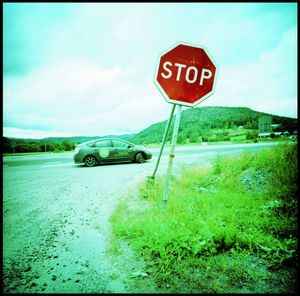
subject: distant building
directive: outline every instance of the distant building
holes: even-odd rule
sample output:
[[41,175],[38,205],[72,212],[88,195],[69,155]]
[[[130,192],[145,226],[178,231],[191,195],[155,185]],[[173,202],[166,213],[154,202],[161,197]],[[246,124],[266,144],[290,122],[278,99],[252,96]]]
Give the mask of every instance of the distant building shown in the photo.
[[270,137],[271,133],[259,133],[258,136],[260,138],[265,138]]
[[272,135],[273,133],[274,137],[285,137],[289,136],[289,132],[285,131],[287,132],[275,132],[269,133],[271,132],[265,133],[259,133],[258,136],[260,138],[266,138],[271,137],[271,133]]
[[271,128],[274,129],[279,126],[281,125],[279,124],[271,124]]
[[271,133],[271,120],[272,120],[271,116],[263,116],[258,119],[258,133],[260,134]]

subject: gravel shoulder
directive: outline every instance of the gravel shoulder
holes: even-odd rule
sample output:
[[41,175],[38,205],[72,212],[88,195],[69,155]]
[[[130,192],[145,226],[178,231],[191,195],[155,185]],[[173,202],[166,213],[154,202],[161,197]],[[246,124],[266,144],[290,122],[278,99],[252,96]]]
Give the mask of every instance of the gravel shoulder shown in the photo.
[[[145,275],[145,263],[142,259],[136,257],[127,242],[123,241],[118,242],[119,249],[115,253],[110,251],[112,244],[111,227],[109,221],[109,217],[122,196],[129,194],[136,197],[137,184],[152,172],[155,163],[144,164],[124,164],[101,166],[91,168],[67,166],[61,167],[38,168],[35,166],[3,167],[3,293],[133,293],[156,292],[163,293],[162,288],[158,290],[152,278]],[[132,206],[141,206],[140,201],[133,199]],[[175,166],[172,171],[175,175],[179,170],[179,166]],[[188,158],[187,165],[194,164],[193,158]]]
[[[114,275],[115,270],[122,275],[127,271],[121,271],[106,251],[111,243],[109,217],[123,192],[137,175],[141,178],[147,174],[146,170],[140,174],[136,174],[137,168],[136,164],[130,164],[127,169],[129,173],[121,178],[118,165],[89,168],[81,167],[64,170],[55,169],[42,171],[29,168],[25,171],[12,168],[4,168],[3,177],[3,293],[121,293],[131,291],[118,276]],[[112,174],[123,181],[116,185],[108,176]],[[142,167],[138,167],[139,172]],[[101,178],[102,182],[97,181]]]

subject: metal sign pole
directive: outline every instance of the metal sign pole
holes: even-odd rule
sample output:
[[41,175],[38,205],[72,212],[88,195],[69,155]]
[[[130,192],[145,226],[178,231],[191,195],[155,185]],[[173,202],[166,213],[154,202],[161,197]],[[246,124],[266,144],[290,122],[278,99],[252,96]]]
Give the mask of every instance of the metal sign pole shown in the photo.
[[152,176],[149,178],[154,179],[156,171],[157,171],[161,156],[164,146],[168,131],[173,117],[174,112],[176,105],[177,104],[173,104],[172,107],[171,113],[167,123],[163,138],[162,143],[158,157],[157,161],[156,166],[152,175]]
[[180,105],[178,105],[178,106],[175,123],[173,132],[171,149],[169,157],[168,169],[167,170],[167,180],[166,187],[164,192],[163,201],[163,209],[166,209],[167,205],[168,197],[168,193],[170,181],[171,173],[173,162],[173,160],[175,156],[175,149],[177,138],[179,127],[181,115],[182,106]]

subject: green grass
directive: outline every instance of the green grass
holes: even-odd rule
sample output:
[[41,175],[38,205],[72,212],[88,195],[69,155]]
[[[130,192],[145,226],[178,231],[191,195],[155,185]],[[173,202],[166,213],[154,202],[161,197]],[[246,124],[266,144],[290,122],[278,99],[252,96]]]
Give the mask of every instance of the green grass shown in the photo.
[[[164,284],[182,292],[226,292],[233,290],[237,282],[255,283],[260,279],[270,277],[265,269],[245,268],[252,258],[265,261],[268,268],[278,268],[295,262],[297,245],[297,196],[297,144],[281,144],[270,149],[256,153],[246,152],[238,156],[217,157],[211,165],[183,169],[180,177],[172,177],[167,209],[162,210],[162,199],[166,178],[158,177],[153,181],[141,184],[139,199],[148,201],[149,207],[132,211],[130,195],[120,203],[111,217],[114,237],[128,240],[138,255],[143,256],[160,286]],[[257,182],[249,188],[242,182],[249,177]],[[243,259],[244,265],[237,264]],[[228,259],[232,263],[228,267]]]

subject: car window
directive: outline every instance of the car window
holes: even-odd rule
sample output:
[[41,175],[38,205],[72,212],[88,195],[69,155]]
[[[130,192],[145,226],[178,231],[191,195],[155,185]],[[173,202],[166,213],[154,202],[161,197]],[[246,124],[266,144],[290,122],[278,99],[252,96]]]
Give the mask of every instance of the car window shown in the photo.
[[113,144],[114,147],[127,148],[128,148],[128,146],[129,144],[122,141],[114,140],[112,140]]
[[95,143],[95,147],[111,147],[112,145],[111,146],[111,141],[109,140],[101,140],[103,141],[98,141]]

